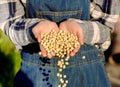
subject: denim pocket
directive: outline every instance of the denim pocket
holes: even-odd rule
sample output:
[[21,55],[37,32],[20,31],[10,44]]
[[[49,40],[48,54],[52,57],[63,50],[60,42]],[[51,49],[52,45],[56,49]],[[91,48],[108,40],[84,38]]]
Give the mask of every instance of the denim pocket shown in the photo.
[[73,0],[75,1],[71,0],[27,0],[27,6],[28,10],[27,8],[28,17],[35,18],[35,17],[38,18],[44,18],[52,21],[59,22],[60,22],[69,18],[76,18],[84,20],[89,20],[90,16],[90,1],[88,0]]
[[38,18],[43,18],[51,20],[51,21],[60,22],[69,18],[76,18],[80,19],[81,18],[82,10],[77,10],[75,11],[66,11],[64,12],[65,11],[61,12],[45,11],[37,11],[36,14]]

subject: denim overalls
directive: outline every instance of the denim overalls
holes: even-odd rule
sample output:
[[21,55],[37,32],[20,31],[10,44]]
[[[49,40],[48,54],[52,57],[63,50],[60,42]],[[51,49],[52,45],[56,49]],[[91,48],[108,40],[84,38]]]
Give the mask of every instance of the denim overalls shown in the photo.
[[[111,87],[106,74],[104,67],[105,58],[103,53],[102,51],[97,49],[93,46],[87,45],[83,45],[80,49],[78,53],[73,57],[70,57],[69,61],[69,65],[61,72],[66,75],[67,75],[67,78],[64,78],[68,80],[68,82],[67,87]],[[23,59],[21,67],[19,71],[16,76],[15,81],[15,87],[58,87],[59,82],[59,78],[57,76],[58,71],[59,73],[59,69],[57,65],[59,58],[54,58],[50,59],[41,57],[43,56],[38,55],[39,49],[39,47],[37,43],[35,44],[33,44],[23,47],[23,49],[21,53],[21,55]],[[44,18],[59,23],[69,18],[75,18],[85,20],[89,20],[90,16],[89,7],[90,1],[88,0],[29,0],[27,1],[28,17],[33,18]]]

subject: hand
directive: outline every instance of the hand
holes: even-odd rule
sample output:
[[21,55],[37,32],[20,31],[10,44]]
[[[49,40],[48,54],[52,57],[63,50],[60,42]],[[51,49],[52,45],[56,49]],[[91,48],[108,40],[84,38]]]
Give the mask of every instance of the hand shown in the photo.
[[65,21],[61,23],[60,22],[59,29],[64,31],[67,32],[71,33],[76,36],[78,37],[79,44],[73,51],[68,54],[68,55],[72,56],[76,55],[74,54],[78,52],[81,45],[83,45],[83,32],[79,24],[73,19],[69,19]]
[[[32,30],[33,33],[35,37],[38,41],[40,43],[41,41],[41,37],[42,35],[47,33],[47,34],[51,32],[53,30],[55,30],[57,33],[59,30],[59,29],[56,23],[48,20],[44,20],[42,21],[35,26]],[[47,55],[47,52],[41,44],[40,45],[40,47],[42,56],[46,57],[51,58],[55,55],[53,54],[51,54]]]
[[120,35],[120,16],[117,22],[116,21],[114,33],[117,35]]

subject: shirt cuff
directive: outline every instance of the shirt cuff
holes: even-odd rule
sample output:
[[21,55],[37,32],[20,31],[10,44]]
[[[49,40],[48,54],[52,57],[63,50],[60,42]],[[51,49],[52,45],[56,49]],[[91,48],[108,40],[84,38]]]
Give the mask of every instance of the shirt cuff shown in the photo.
[[92,41],[93,39],[94,34],[94,30],[92,24],[89,22],[85,22],[83,23],[79,23],[81,28],[82,28],[84,37],[84,43],[91,45],[93,45]]
[[32,29],[40,22],[37,22],[32,25],[27,29],[27,33],[29,41],[34,42],[38,41],[37,40],[34,35],[32,31]]

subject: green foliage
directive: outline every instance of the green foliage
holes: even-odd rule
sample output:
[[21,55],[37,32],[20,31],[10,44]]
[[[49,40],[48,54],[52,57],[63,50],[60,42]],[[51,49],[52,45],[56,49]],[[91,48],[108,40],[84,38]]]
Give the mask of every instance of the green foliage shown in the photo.
[[0,31],[0,87],[12,87],[13,83],[13,80],[16,73],[19,69],[20,68],[20,64],[21,60],[19,51],[16,50],[14,45],[13,44],[6,35],[1,32],[3,31]]

